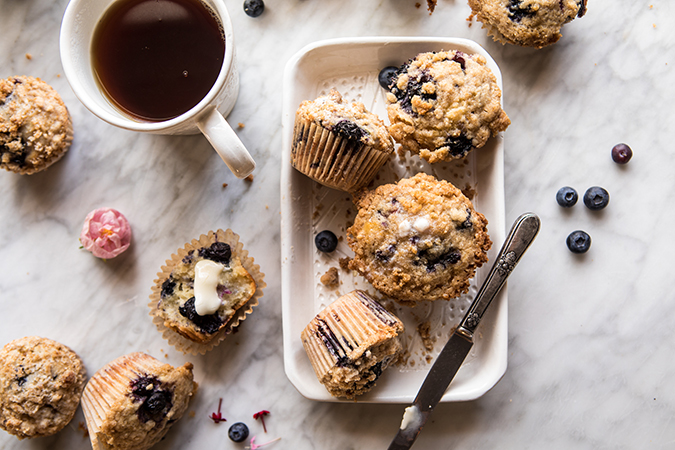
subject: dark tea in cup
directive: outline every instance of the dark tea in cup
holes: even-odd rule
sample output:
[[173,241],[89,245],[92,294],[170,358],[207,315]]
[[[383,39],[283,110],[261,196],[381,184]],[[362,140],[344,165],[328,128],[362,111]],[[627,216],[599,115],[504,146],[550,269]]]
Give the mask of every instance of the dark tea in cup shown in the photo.
[[100,86],[112,103],[130,116],[139,120],[155,122],[168,120],[186,113],[203,99],[217,80],[224,59],[226,43],[222,26],[211,8],[198,0],[121,0],[112,3],[96,26],[92,41],[91,54],[93,70]]

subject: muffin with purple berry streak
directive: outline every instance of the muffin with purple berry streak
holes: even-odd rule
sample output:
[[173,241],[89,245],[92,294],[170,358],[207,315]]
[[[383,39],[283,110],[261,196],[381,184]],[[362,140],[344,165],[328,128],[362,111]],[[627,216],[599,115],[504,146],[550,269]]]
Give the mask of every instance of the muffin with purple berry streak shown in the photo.
[[163,438],[173,424],[183,416],[190,400],[196,392],[197,384],[193,381],[192,364],[188,362],[179,368],[163,363],[151,356],[144,353],[136,352],[117,358],[99,370],[89,381],[85,387],[82,398],[82,407],[86,422],[89,437],[94,450],[147,450]]
[[361,290],[355,290],[342,296],[317,314],[301,332],[302,343],[318,379],[332,396],[352,399],[367,392],[372,389],[384,370],[394,362],[403,348],[398,337],[404,330],[404,326],[400,319]]
[[329,93],[311,101],[303,101],[296,112],[291,153],[291,163],[294,168],[323,185],[347,192],[354,192],[366,186],[393,153],[394,145],[387,128],[378,116],[368,111],[362,103],[345,101],[337,90],[332,89]]
[[478,54],[470,54],[455,50],[446,51],[421,53],[400,68],[398,72],[392,79],[387,96],[387,111],[390,123],[389,130],[394,139],[400,144],[399,153],[403,154],[408,151],[421,157],[431,163],[463,158],[474,148],[485,146],[489,138],[506,129],[511,122],[501,105],[501,92],[494,74],[487,65],[485,58]]
[[240,241],[238,235],[228,229],[209,232],[193,240],[177,251],[166,262],[154,283],[149,305],[154,323],[171,345],[184,352],[194,354],[203,354],[219,343],[250,314],[263,294],[262,289],[266,286],[263,273]]
[[468,0],[473,13],[494,40],[503,44],[508,43],[516,45],[539,48],[553,44],[560,39],[562,26],[570,22],[577,17],[582,17],[586,11],[586,0]]

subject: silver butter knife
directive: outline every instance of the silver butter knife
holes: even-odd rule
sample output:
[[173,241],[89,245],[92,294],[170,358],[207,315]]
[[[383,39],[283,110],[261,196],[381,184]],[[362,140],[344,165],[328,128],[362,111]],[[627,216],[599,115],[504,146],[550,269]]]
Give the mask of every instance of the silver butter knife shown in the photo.
[[525,213],[515,221],[487,277],[459,325],[441,351],[426,377],[412,405],[406,408],[399,430],[387,450],[405,450],[412,446],[429,416],[444,394],[469,352],[473,345],[473,335],[484,314],[491,302],[505,283],[508,277],[536,236],[540,227],[540,219],[534,213]]

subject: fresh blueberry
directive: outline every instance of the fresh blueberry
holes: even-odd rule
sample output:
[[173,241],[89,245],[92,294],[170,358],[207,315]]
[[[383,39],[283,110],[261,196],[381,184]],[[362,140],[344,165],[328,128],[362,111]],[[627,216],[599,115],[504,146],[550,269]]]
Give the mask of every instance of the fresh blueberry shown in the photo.
[[622,143],[615,145],[612,149],[611,154],[613,161],[619,164],[624,164],[628,163],[631,158],[633,154],[632,150],[627,144]]
[[243,6],[246,14],[251,17],[257,17],[261,15],[264,11],[265,5],[263,0],[245,0]]
[[575,205],[578,199],[578,194],[574,188],[566,186],[559,189],[556,195],[556,199],[559,205],[563,207],[567,208],[571,207]]
[[241,422],[237,422],[230,427],[228,431],[228,435],[231,440],[235,442],[242,442],[248,438],[249,434],[249,430],[246,424]]
[[322,252],[328,253],[332,252],[336,249],[338,244],[338,240],[335,234],[328,230],[324,230],[317,234],[315,238],[315,244],[318,250]]
[[589,250],[591,243],[591,239],[589,235],[585,232],[581,230],[576,230],[569,234],[566,241],[568,247],[571,252],[579,254],[587,252]]
[[396,78],[398,74],[399,68],[392,66],[387,66],[380,71],[378,77],[378,82],[383,88],[388,90],[393,83]]
[[589,209],[594,210],[600,210],[606,207],[609,202],[609,193],[604,188],[597,186],[593,186],[588,189],[585,193],[583,199],[584,203]]

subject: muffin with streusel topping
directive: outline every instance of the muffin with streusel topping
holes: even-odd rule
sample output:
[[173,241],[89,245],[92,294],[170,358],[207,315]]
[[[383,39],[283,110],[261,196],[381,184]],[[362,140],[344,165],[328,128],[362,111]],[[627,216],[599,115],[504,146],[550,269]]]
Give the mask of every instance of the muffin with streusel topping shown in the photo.
[[387,95],[387,111],[390,123],[389,130],[394,139],[400,144],[399,153],[411,152],[432,163],[462,158],[474,148],[484,147],[489,138],[506,129],[511,121],[501,107],[501,92],[494,73],[490,70],[484,57],[478,54],[470,54],[459,51],[423,52],[401,67],[392,80]]
[[365,106],[359,102],[348,102],[333,88],[329,94],[320,96],[315,100],[302,102],[296,113],[291,154],[291,163],[294,168],[323,185],[348,192],[355,192],[367,185],[394,151],[393,141],[384,123],[374,114],[366,110]]
[[553,44],[560,39],[562,26],[570,22],[577,17],[582,17],[586,11],[586,0],[469,0],[469,4],[478,21],[482,22],[488,33],[495,41],[523,46],[539,48]]
[[44,170],[62,157],[70,147],[73,135],[71,117],[59,94],[48,84],[40,79],[28,76],[14,76],[7,79],[0,79],[0,168],[20,174],[31,174]]
[[492,244],[487,231],[487,220],[457,188],[447,181],[439,180],[430,175],[419,173],[413,177],[404,179],[395,184],[387,184],[363,193],[355,199],[358,210],[354,223],[347,231],[348,244],[355,254],[348,266],[362,275],[378,290],[400,303],[412,305],[419,301],[450,300],[467,291],[477,268],[487,261],[487,252]]
[[86,372],[82,362],[76,353],[66,346],[53,340],[36,336],[30,336],[15,340],[5,345],[0,351],[0,427],[21,439],[52,435],[63,429],[72,419],[78,407],[86,379]]

